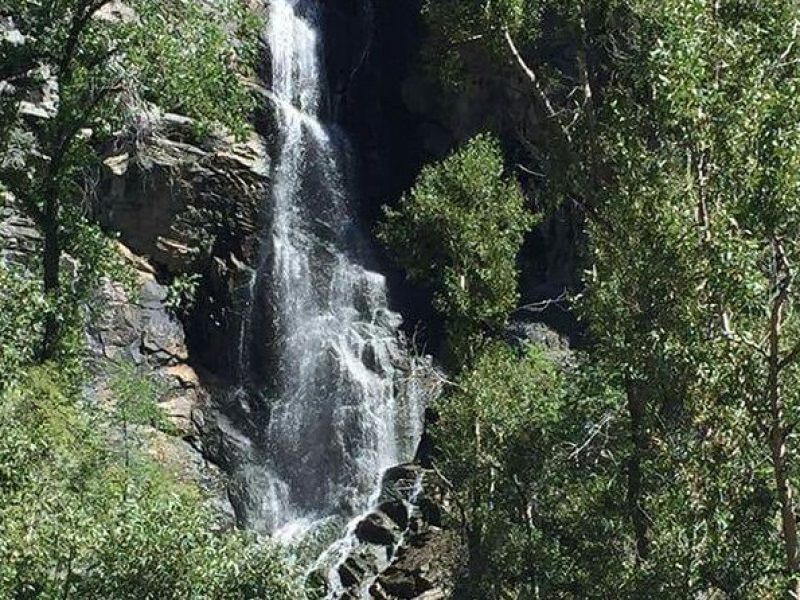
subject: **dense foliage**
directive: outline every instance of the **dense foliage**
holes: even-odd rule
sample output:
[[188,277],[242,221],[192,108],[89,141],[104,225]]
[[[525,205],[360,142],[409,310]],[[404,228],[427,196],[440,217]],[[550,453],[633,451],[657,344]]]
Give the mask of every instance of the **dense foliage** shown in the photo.
[[403,199],[397,209],[387,209],[380,237],[392,248],[411,278],[434,287],[436,306],[447,322],[452,353],[463,359],[469,356],[483,333],[501,326],[518,301],[516,257],[522,244],[524,234],[533,224],[532,216],[527,210],[519,186],[513,179],[503,176],[504,166],[499,144],[489,136],[476,136],[442,163],[424,168],[413,190]]
[[[426,15],[432,33],[426,59],[448,85],[505,85],[516,92],[522,79],[528,92],[486,122],[514,146],[514,160],[524,159],[537,178],[526,186],[537,205],[578,210],[585,234],[583,282],[574,300],[589,337],[574,365],[566,369],[559,358],[489,344],[465,369],[437,407],[438,464],[456,499],[452,518],[462,525],[471,558],[465,593],[477,598],[800,598],[797,508],[798,331],[794,268],[797,258],[800,137],[798,36],[800,13],[794,2],[753,3],[715,0],[678,0],[445,2],[427,2]],[[420,228],[414,211],[393,214],[392,228],[413,227],[415,244],[393,244],[413,276],[419,251],[452,235],[449,223]],[[450,194],[423,181],[417,183],[433,206],[447,205]],[[513,269],[513,254],[492,255],[493,270]],[[500,321],[514,306],[499,300],[493,306]],[[483,189],[482,174],[467,173]]]
[[52,368],[36,368],[21,374],[16,382],[8,386],[0,399],[0,594],[3,598],[168,599],[225,599],[262,598],[296,600],[303,597],[302,586],[292,566],[278,549],[258,545],[244,535],[213,533],[212,517],[198,493],[150,460],[144,452],[144,428],[158,413],[152,385],[129,367],[117,367],[110,390],[119,401],[108,415],[100,406],[85,406],[76,396],[65,392],[71,388]]
[[243,136],[248,133],[250,113],[255,107],[254,98],[242,78],[251,75],[257,58],[258,38],[263,24],[258,16],[244,3],[233,0],[215,1],[211,7],[194,0],[173,0],[169,2],[150,0],[138,0],[133,5],[140,19],[130,28],[130,40],[123,67],[126,77],[137,96],[163,109],[195,119],[199,132],[215,127],[224,126],[237,135]]
[[41,315],[46,306],[39,282],[32,278],[22,269],[0,264],[0,314],[4,315],[0,323],[0,389],[10,380],[14,378],[19,370],[33,363],[36,358],[36,346],[30,343],[31,335],[35,336],[41,323]]
[[612,441],[622,424],[618,393],[610,386],[563,364],[536,347],[518,349],[499,342],[484,348],[471,369],[456,380],[452,392],[437,404],[438,420],[434,433],[437,446],[437,463],[453,486],[454,521],[463,522],[469,551],[469,570],[462,595],[472,598],[607,598],[609,589],[625,589],[626,533],[620,522],[625,491],[622,483],[613,479],[619,447]]

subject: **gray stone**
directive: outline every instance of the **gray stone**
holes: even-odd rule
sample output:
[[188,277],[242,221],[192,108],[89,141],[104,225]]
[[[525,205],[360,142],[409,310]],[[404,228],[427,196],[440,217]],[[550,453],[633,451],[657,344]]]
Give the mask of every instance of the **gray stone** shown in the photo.
[[393,498],[383,501],[378,509],[365,516],[357,525],[355,531],[358,542],[340,566],[339,576],[348,593],[358,599],[367,590],[370,598],[389,600],[409,599],[420,600],[452,598],[466,555],[464,545],[458,532],[441,528],[441,508],[450,505],[447,492],[432,472],[414,464],[395,466],[386,472],[382,484],[382,498]]
[[28,264],[32,256],[38,249],[41,242],[41,236],[31,220],[27,219],[14,209],[9,199],[0,197],[0,259],[20,265]]
[[379,545],[390,546],[394,544],[397,538],[396,525],[385,515],[379,512],[375,512],[370,514],[357,524],[355,532],[358,539],[363,542]]
[[557,332],[540,322],[517,319],[511,321],[506,328],[506,335],[508,339],[512,344],[522,346],[520,345],[531,344],[540,346],[548,350],[559,351],[568,351],[570,342]]
[[[107,282],[99,292],[97,305],[103,308],[97,316],[90,333],[92,345],[103,356],[110,359],[127,358],[139,362],[146,360],[157,367],[174,366],[186,360],[188,356],[183,326],[168,310],[164,304],[167,295],[166,288],[157,282],[153,273],[147,269],[138,271],[140,286],[138,295],[130,299],[121,284]],[[140,261],[137,266],[142,269]]]
[[407,528],[409,520],[408,510],[402,501],[387,501],[379,505],[378,510],[379,511],[389,517],[401,530]]
[[[103,161],[103,171],[94,210],[104,228],[119,233],[120,240],[136,254],[147,258],[164,280],[188,274],[196,277],[197,295],[190,311],[181,316],[195,343],[192,349],[193,362],[208,372],[211,379],[231,381],[235,376],[233,344],[240,330],[244,298],[242,292],[251,276],[251,267],[257,260],[259,232],[267,215],[263,214],[264,199],[269,193],[270,160],[263,140],[256,135],[243,142],[215,134],[198,139],[192,119],[176,114],[142,113],[137,122],[138,134],[132,139],[118,141]],[[147,351],[182,360],[186,358],[159,339],[147,338]],[[148,288],[143,303],[164,301],[162,297],[152,297]]]
[[173,114],[149,114],[142,117],[143,138],[128,142],[104,159],[105,172],[95,209],[104,227],[119,232],[122,241],[135,252],[174,273],[192,272],[213,256],[226,257],[232,253],[248,264],[254,257],[260,209],[268,187],[269,161],[263,141],[256,136],[242,143],[218,136],[196,141],[191,119]]

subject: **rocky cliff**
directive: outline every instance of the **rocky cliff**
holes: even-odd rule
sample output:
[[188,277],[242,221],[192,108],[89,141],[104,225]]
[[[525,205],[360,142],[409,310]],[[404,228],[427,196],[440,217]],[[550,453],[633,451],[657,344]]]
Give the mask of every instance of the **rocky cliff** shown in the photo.
[[[183,475],[200,482],[213,496],[222,513],[233,517],[222,472],[204,458],[201,439],[209,395],[209,382],[225,378],[229,368],[226,362],[227,340],[237,326],[237,280],[245,264],[253,260],[259,213],[268,184],[268,158],[257,135],[243,144],[221,137],[207,137],[200,142],[193,140],[191,121],[177,115],[148,115],[148,127],[136,140],[118,139],[104,161],[92,206],[96,217],[106,230],[118,237],[118,248],[136,278],[135,291],[107,281],[90,310],[89,342],[98,375],[92,393],[104,396],[103,362],[128,360],[152,372],[153,376],[164,383],[161,404],[175,428],[173,437],[151,431],[152,451]],[[0,213],[0,250],[6,260],[25,265],[42,242],[36,228],[6,201]],[[185,290],[175,290],[181,281],[192,282]]]

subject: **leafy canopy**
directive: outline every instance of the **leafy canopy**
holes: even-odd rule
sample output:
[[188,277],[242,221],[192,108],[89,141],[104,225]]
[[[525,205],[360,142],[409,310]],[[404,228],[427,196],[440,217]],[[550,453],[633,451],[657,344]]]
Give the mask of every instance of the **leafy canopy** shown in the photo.
[[483,330],[501,325],[518,302],[516,258],[525,234],[535,221],[525,206],[525,200],[516,181],[504,175],[503,157],[498,142],[487,135],[478,135],[440,163],[424,168],[411,192],[404,196],[397,208],[386,210],[379,236],[393,251],[412,279],[435,289],[435,305],[448,323],[454,348],[467,345]]
[[253,75],[258,53],[258,41],[263,23],[256,13],[244,3],[234,0],[216,1],[209,7],[196,0],[137,0],[132,4],[138,15],[137,21],[128,27],[130,38],[124,66],[126,76],[132,79],[141,97],[164,110],[181,114],[195,119],[201,132],[216,126],[224,126],[241,137],[250,131],[249,119],[256,102],[245,80]]
[[[267,598],[278,600],[298,600],[305,597],[300,575],[279,549],[259,544],[245,534],[213,532],[211,515],[197,491],[150,460],[139,448],[126,446],[123,453],[115,449],[121,418],[144,416],[125,405],[110,418],[77,399],[53,368],[38,368],[25,372],[0,395],[0,569],[0,596],[7,598],[112,598],[116,600],[233,600]],[[112,391],[148,388],[139,382],[125,382],[123,371],[116,373]],[[140,397],[136,403],[141,408],[155,399]]]
[[471,368],[457,378],[451,390],[434,405],[438,416],[432,431],[437,450],[436,463],[452,485],[454,524],[463,528],[470,561],[463,594],[469,598],[577,598],[607,598],[609,589],[623,597],[624,569],[629,568],[628,537],[622,512],[624,490],[617,478],[616,454],[625,450],[620,430],[624,425],[618,391],[600,376],[565,370],[558,357],[532,345],[521,350],[496,341],[480,351]]

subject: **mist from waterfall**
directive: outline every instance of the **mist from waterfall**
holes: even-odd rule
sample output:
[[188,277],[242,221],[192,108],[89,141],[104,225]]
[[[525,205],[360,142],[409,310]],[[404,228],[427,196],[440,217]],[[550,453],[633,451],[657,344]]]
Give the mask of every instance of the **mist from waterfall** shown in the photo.
[[261,238],[261,259],[248,290],[251,299],[241,332],[239,366],[242,377],[260,367],[269,380],[263,393],[269,414],[262,463],[248,465],[248,522],[256,527],[288,537],[329,516],[351,517],[367,508],[384,469],[412,458],[421,432],[423,401],[415,393],[399,393],[397,362],[404,357],[398,335],[401,318],[388,308],[385,278],[367,267],[370,261],[368,246],[356,219],[349,175],[347,141],[334,127],[320,120],[326,97],[321,28],[321,6],[317,0],[272,0],[269,8],[267,39],[271,55],[272,91],[277,133],[272,195],[266,208],[267,222]]

